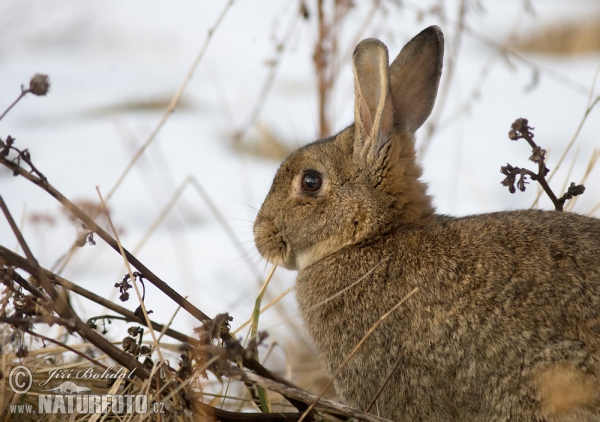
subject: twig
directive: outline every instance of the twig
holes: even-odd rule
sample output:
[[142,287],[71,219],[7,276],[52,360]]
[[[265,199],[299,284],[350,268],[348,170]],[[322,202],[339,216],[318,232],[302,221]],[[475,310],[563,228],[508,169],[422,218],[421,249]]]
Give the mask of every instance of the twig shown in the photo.
[[[40,268],[39,272],[32,266],[25,259],[6,248],[0,245],[0,259],[6,262],[6,264],[20,268],[24,270],[38,278],[42,277],[42,272],[54,283],[61,285],[62,287],[80,295],[125,317],[127,321],[145,324],[145,321],[141,321],[133,312],[77,285],[55,274],[44,268]],[[165,334],[177,340],[194,345],[199,341],[167,327]],[[29,283],[19,275],[17,273],[15,281],[37,296],[42,292],[34,293],[21,282]],[[161,324],[151,321],[155,330],[163,331],[165,327]]]
[[4,111],[2,115],[0,115],[0,120],[26,95],[29,91],[30,90],[25,90],[23,86],[21,88],[21,93],[13,103]]
[[[47,295],[46,295],[41,291],[32,285],[19,274],[15,272],[12,279],[18,284],[25,289],[38,298],[43,300],[48,303],[50,300]],[[4,264],[1,260],[0,264]],[[1,245],[0,248],[4,248]],[[1,253],[0,257],[2,257]]]
[[520,176],[517,185],[520,191],[525,191],[526,175],[538,182],[552,201],[557,211],[562,211],[566,200],[570,199],[574,196],[581,195],[585,190],[584,185],[576,185],[572,183],[567,192],[561,198],[557,198],[546,180],[546,176],[550,171],[545,164],[545,159],[546,151],[537,145],[533,140],[534,134],[530,131],[534,128],[528,126],[528,120],[523,118],[518,118],[512,125],[509,134],[509,138],[514,141],[520,139],[524,139],[528,142],[532,149],[533,154],[528,159],[538,164],[538,173],[536,173],[524,168],[514,167],[509,164],[502,166],[500,172],[507,176],[501,183],[509,188],[510,193],[516,192],[515,186],[516,176]]
[[265,388],[285,396],[293,397],[298,400],[308,403],[317,403],[322,406],[344,416],[370,422],[389,422],[388,420],[363,412],[354,409],[345,405],[326,399],[318,397],[304,391],[281,384],[252,373],[244,372],[239,376],[245,380],[260,385]]
[[[89,356],[84,353],[73,348],[61,342],[51,338],[29,330],[27,330],[28,334],[33,335],[31,336],[37,337],[45,341],[55,344],[60,347],[70,351],[76,354],[86,360],[87,360],[97,366],[106,370],[110,368],[108,367],[97,360]],[[110,372],[112,373],[112,369]]]

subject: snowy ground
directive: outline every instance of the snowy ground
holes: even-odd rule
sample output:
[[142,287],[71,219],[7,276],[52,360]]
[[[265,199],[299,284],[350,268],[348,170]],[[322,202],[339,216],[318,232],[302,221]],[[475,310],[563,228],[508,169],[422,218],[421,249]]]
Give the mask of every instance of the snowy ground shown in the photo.
[[[0,111],[7,107],[19,93],[19,87],[37,72],[50,74],[52,86],[47,97],[28,96],[0,122],[0,137],[14,136],[19,148],[29,148],[35,164],[56,188],[72,200],[97,201],[96,185],[107,195],[135,153],[155,127],[191,65],[226,2],[183,2],[106,0],[101,2],[23,0],[0,5]],[[227,11],[184,95],[182,102],[109,202],[112,219],[122,231],[121,242],[132,251],[186,177],[194,176],[211,197],[238,237],[237,245],[231,242],[203,199],[189,186],[175,208],[135,256],[210,316],[227,310],[235,317],[234,328],[247,319],[268,266],[259,257],[252,243],[252,223],[280,161],[239,153],[232,147],[231,134],[248,119],[269,69],[264,63],[274,57],[273,34],[280,40],[296,17],[296,2],[239,1]],[[526,167],[529,150],[525,142],[511,143],[506,135],[514,118],[528,117],[540,144],[551,151],[548,166],[552,168],[581,121],[600,56],[596,54],[570,58],[527,55],[527,59],[544,70],[536,76],[531,67],[514,58],[507,60],[497,56],[474,107],[458,119],[451,117],[478,84],[481,72],[495,53],[476,36],[466,34],[457,61],[457,72],[440,119],[445,128],[437,132],[422,160],[427,181],[439,212],[455,215],[529,207],[536,193],[533,184],[527,192],[511,195],[500,183],[499,167],[508,163]],[[314,140],[317,129],[315,76],[311,59],[316,30],[313,16],[310,21],[298,20],[259,120],[292,149]],[[73,242],[76,230],[53,199],[36,187],[0,168],[0,192],[16,219],[22,221],[23,233],[43,267],[52,267]],[[482,2],[485,9],[470,15],[468,22],[476,32],[500,44],[522,17],[520,34],[527,34],[547,23],[563,19],[578,20],[600,11],[598,1],[534,1],[535,16],[524,15],[522,1]],[[124,274],[121,258],[99,241],[96,247],[83,247],[63,271],[64,277],[106,297],[117,298],[113,286]],[[394,56],[406,41],[427,25],[441,22],[429,16],[416,23],[414,8],[401,9],[389,1],[387,15],[378,14],[365,35],[382,38]],[[594,148],[600,148],[600,110],[594,109],[552,185],[559,191],[576,150],[580,152],[571,179],[579,182]],[[335,92],[334,127],[337,131],[351,122],[353,90],[350,62],[346,62]],[[296,313],[292,294],[279,307],[267,312],[262,326],[276,339],[285,338]],[[600,171],[597,167],[588,180],[589,191],[577,202],[576,210],[585,214],[600,202]],[[166,322],[176,308],[151,286],[146,300],[155,320]],[[266,297],[271,299],[293,284],[293,273],[279,269]],[[368,8],[360,5],[345,22],[347,34],[354,34]],[[0,217],[0,244],[15,249],[16,241],[4,219]],[[182,311],[175,320],[175,328],[189,333],[196,322]],[[100,310],[76,298],[74,302],[82,318],[100,314]],[[455,4],[448,1],[449,20],[442,28],[452,39]],[[30,215],[51,215],[57,220],[53,225],[31,222]],[[153,108],[134,105],[158,100],[163,104]],[[551,203],[543,198],[541,208],[552,208]],[[255,130],[250,139],[261,135]]]

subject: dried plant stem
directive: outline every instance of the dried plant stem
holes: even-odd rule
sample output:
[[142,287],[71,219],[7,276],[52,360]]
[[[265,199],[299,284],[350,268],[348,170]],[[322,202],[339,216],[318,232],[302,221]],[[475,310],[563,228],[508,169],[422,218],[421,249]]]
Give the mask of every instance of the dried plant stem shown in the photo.
[[[172,324],[175,318],[181,309],[181,308],[182,307],[178,306],[167,323],[166,323],[162,329],[158,329],[160,332],[157,342],[160,343],[160,342],[165,335],[169,335],[167,332]],[[187,295],[185,298],[187,299]]]
[[491,48],[500,50],[528,66],[535,71],[545,75],[545,76],[558,82],[564,86],[580,94],[587,95],[589,91],[587,87],[583,84],[567,77],[551,68],[542,66],[529,59],[525,56],[506,46],[499,45],[492,37],[481,32],[476,31],[471,27],[465,24],[463,26],[464,30],[474,38]]
[[402,361],[402,357],[398,358],[395,364],[390,371],[388,375],[384,381],[380,386],[378,390],[372,400],[368,406],[365,411],[370,413],[371,408],[374,406],[377,401],[377,400],[389,382],[391,378],[396,371],[400,365]]
[[599,210],[600,210],[600,203],[599,203],[593,207],[587,214],[587,215],[592,216]]
[[213,37],[216,30],[223,20],[229,9],[233,4],[235,0],[229,0],[217,18],[212,27],[208,30],[207,37],[192,65],[170,102],[166,110],[158,124],[146,141],[138,150],[118,179],[106,196],[107,203],[119,187],[129,172],[143,153],[152,142],[178,104],[189,82],[194,74],[206,51]]
[[451,51],[446,60],[444,72],[444,82],[441,86],[441,90],[437,98],[434,114],[425,128],[425,134],[418,150],[418,156],[422,159],[426,153],[431,142],[432,137],[436,130],[436,126],[435,122],[439,122],[442,113],[449,96],[449,90],[452,85],[452,80],[454,79],[456,64],[462,41],[465,26],[464,24],[468,9],[466,0],[460,0],[458,6],[458,19],[455,23],[455,33],[451,45]]
[[334,33],[331,26],[325,21],[324,4],[324,0],[317,0],[317,14],[318,36],[313,57],[318,83],[319,137],[321,138],[330,134],[331,130],[331,125],[329,117],[327,115],[331,93],[332,80],[331,79],[331,58],[334,54],[333,50],[328,52],[328,48],[332,49],[337,44]]
[[[242,378],[259,385],[269,390],[276,392],[285,396],[290,396],[307,403],[317,403],[322,406],[344,416],[370,422],[389,422],[388,420],[363,412],[354,409],[345,405],[315,396],[302,390],[292,388],[262,377],[252,373],[243,373]],[[299,422],[303,419],[299,419]]]
[[[163,208],[144,234],[141,239],[134,247],[132,253],[137,254],[177,203],[183,193],[190,184],[196,192],[204,202],[230,240],[232,244],[237,250],[239,255],[243,257],[248,254],[235,232],[214,202],[196,178],[189,174],[180,184],[172,195],[168,202]],[[256,277],[260,278],[254,266],[249,266],[249,270],[253,272]]]
[[114,226],[113,222],[102,195],[98,186],[95,187],[100,201],[105,211],[108,222],[111,228],[121,255],[123,259],[133,286],[139,301],[143,314],[146,325],[149,329],[160,363],[164,362],[164,358],[160,349],[160,346],[158,342],[144,302],[144,299],[138,288],[137,282],[130,265],[125,255],[124,250],[119,238],[118,233]]
[[[260,311],[260,315],[261,315],[266,311],[273,306],[289,293],[295,289],[295,286],[292,286],[279,295],[269,303],[263,307]],[[246,321],[236,329],[232,331],[232,335],[238,334],[237,333],[252,322],[252,319],[249,319]]]
[[107,371],[108,367],[97,360],[88,355],[69,346],[61,342],[54,339],[29,330],[27,330],[28,334],[38,338],[42,339],[46,342],[55,344],[61,348],[69,351],[75,354],[92,363],[97,366]]
[[[141,321],[133,312],[110,301],[105,298],[87,290],[76,284],[71,282],[44,268],[39,268],[51,281],[65,288],[123,316],[127,321],[145,324],[145,321]],[[27,260],[4,247],[0,245],[0,258],[9,265],[18,267],[23,269],[36,277],[41,277],[32,266],[28,264]],[[179,341],[188,343],[193,345],[198,343],[197,339],[192,338],[161,324],[151,321],[154,329],[162,331],[167,335]],[[43,294],[33,287],[22,277],[18,276],[15,281],[32,293],[38,297],[45,298]]]
[[[589,162],[581,182],[581,185],[585,184],[590,174],[596,165],[598,160],[600,157],[600,150],[595,149],[592,154],[590,158]],[[566,207],[569,212],[573,210],[579,196],[575,196],[571,200]]]
[[[211,41],[216,30],[221,23],[230,7],[234,4],[234,0],[229,0],[213,25],[208,31],[207,37],[192,65],[170,102],[160,121],[151,133],[144,144],[139,148],[130,161],[106,196],[106,202],[109,202],[112,197],[143,153],[153,141],[177,106],[187,86],[203,57]],[[65,255],[65,260],[62,264],[61,268],[58,272],[62,271],[78,249],[76,241]],[[96,218],[97,214],[92,217]]]
[[332,384],[334,380],[339,374],[345,366],[356,353],[378,326],[409,298],[418,291],[418,286],[411,291],[395,305],[378,319],[351,351],[333,374],[330,380],[316,400],[310,405],[299,422],[301,422],[305,416],[314,406]]
[[22,86],[21,90],[21,93],[17,98],[0,116],[0,120],[2,120],[9,111],[27,94],[31,91],[29,89],[25,90]]
[[[334,299],[340,296],[364,280],[384,262],[388,260],[391,255],[389,255],[383,258],[363,275],[351,284],[341,290],[319,302],[311,306],[304,311],[307,312],[317,308]],[[287,324],[296,319],[302,316],[299,314],[295,314],[267,328],[267,331],[271,330],[276,327]],[[286,294],[288,292],[283,292]]]
[[341,70],[345,64],[351,61],[351,57],[354,50],[363,37],[363,35],[373,19],[381,4],[381,0],[372,0],[371,6],[365,17],[357,29],[351,42],[349,43],[348,48],[344,54],[340,55],[333,68],[332,73],[332,77],[334,81],[337,79]]
[[241,127],[237,130],[233,136],[234,142],[240,142],[247,131],[256,121],[266,102],[266,100],[272,88],[283,57],[287,46],[295,30],[297,23],[299,20],[299,15],[297,12],[292,18],[292,20],[282,40],[277,43],[275,52],[276,54],[269,64],[270,69],[265,79],[262,87],[260,91],[256,102],[249,115]]
[[[198,180],[194,176],[188,176],[185,181],[191,183],[195,190],[205,203],[221,227],[229,238],[233,245],[237,250],[240,257],[247,256],[247,252],[243,247],[241,242],[232,228],[212,199],[204,189]],[[260,277],[253,266],[252,269],[253,273],[257,279]]]
[[[600,101],[600,96],[595,98],[595,99],[586,110],[573,136],[567,145],[567,146],[560,157],[556,165],[552,174],[547,178],[548,182],[550,182],[557,171],[576,140],[588,116],[593,109]],[[536,197],[531,207],[535,208],[538,204],[541,194],[540,192]]]

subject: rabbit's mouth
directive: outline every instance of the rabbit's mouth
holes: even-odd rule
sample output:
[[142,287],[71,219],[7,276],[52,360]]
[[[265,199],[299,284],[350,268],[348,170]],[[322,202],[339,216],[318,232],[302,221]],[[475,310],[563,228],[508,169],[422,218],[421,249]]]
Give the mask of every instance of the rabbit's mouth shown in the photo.
[[264,220],[259,222],[257,218],[254,228],[255,243],[258,250],[262,257],[272,264],[284,267],[288,269],[296,269],[296,262],[292,255],[291,246],[280,231],[270,222]]

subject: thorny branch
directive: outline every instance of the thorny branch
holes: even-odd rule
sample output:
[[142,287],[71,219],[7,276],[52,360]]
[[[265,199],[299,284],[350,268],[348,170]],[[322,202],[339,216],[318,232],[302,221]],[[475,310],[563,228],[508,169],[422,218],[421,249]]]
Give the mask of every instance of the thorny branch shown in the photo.
[[528,120],[524,118],[519,118],[513,123],[509,132],[509,138],[514,141],[524,139],[528,142],[532,149],[532,154],[528,159],[538,164],[538,168],[537,173],[524,168],[515,167],[509,164],[502,166],[500,172],[507,177],[501,183],[509,189],[510,193],[516,193],[515,182],[519,190],[525,191],[527,182],[525,177],[529,176],[533,180],[538,182],[552,201],[557,211],[562,211],[566,201],[573,198],[575,196],[583,194],[585,190],[584,186],[571,183],[566,193],[558,199],[547,182],[546,177],[550,170],[545,166],[545,160],[546,150],[537,145],[533,140],[534,134],[530,131],[534,129],[528,126]]

